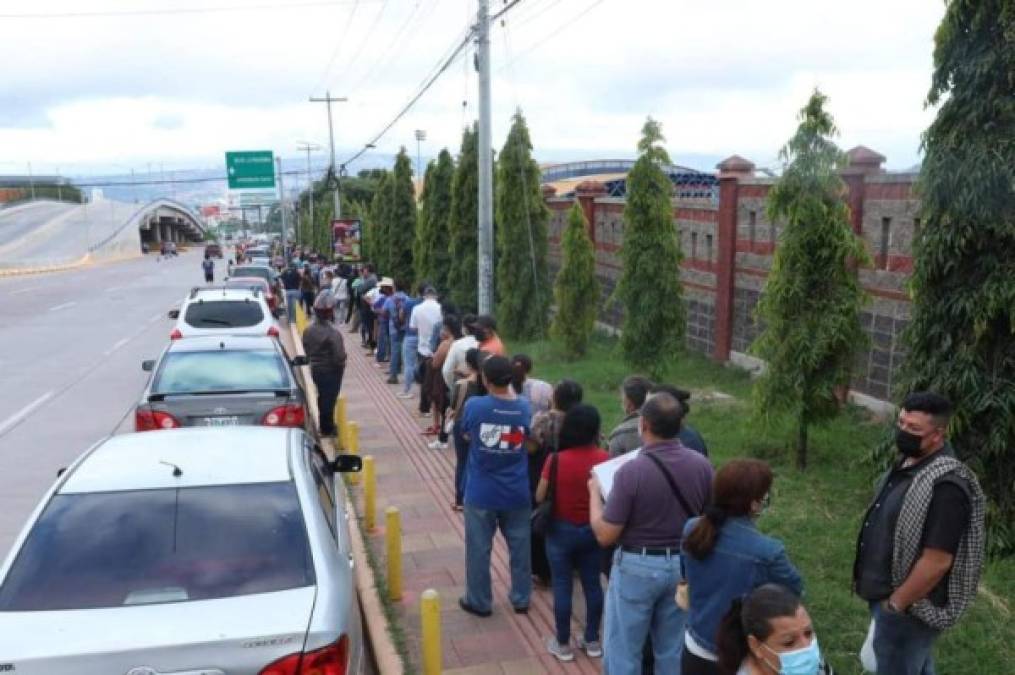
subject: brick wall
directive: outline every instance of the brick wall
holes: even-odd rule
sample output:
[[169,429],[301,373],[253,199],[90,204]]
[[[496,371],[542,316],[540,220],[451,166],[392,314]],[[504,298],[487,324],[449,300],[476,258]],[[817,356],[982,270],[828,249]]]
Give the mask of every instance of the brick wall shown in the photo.
[[[762,330],[754,315],[778,244],[779,226],[768,219],[764,203],[774,180],[755,177],[750,163],[735,156],[720,165],[720,199],[673,199],[673,224],[685,257],[679,273],[684,289],[687,346],[722,361],[729,360],[731,351],[746,353]],[[856,390],[879,399],[891,399],[894,376],[905,356],[900,337],[910,318],[910,301],[905,287],[912,269],[912,244],[919,231],[919,201],[912,191],[916,175],[880,172],[884,158],[862,147],[850,151],[850,167],[844,172],[853,226],[870,253],[872,264],[858,270],[859,279],[871,298],[860,319],[870,339],[870,346],[858,359],[852,386]],[[590,235],[595,243],[597,272],[602,288],[600,321],[619,328],[623,318],[623,307],[608,307],[606,300],[614,290],[622,268],[618,254],[623,242],[623,199],[603,197],[595,185],[581,184],[576,195],[590,221]],[[550,209],[550,266],[554,274],[560,263],[559,242],[572,201],[547,195]]]

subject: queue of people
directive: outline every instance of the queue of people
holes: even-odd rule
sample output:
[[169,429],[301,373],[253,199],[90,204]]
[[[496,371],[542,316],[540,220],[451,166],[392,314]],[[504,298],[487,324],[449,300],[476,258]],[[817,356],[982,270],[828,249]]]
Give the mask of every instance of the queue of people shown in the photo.
[[[553,385],[534,376],[536,365],[527,354],[509,355],[492,316],[461,314],[426,282],[414,288],[364,265],[357,270],[324,272],[325,284],[310,301],[315,318],[304,337],[315,380],[340,377],[346,354],[331,332],[344,322],[402,398],[418,400],[418,415],[430,421],[431,450],[455,449],[455,497],[449,508],[464,517],[466,586],[458,606],[474,616],[489,617],[494,610],[489,559],[498,530],[507,542],[510,572],[509,601],[514,613],[528,613],[534,586],[552,589],[555,632],[546,638],[546,649],[561,662],[575,659],[575,647],[602,661],[604,673],[622,675],[651,672],[693,675],[827,674],[833,671],[823,658],[811,619],[803,604],[805,582],[783,543],[758,527],[771,501],[775,476],[766,461],[736,458],[715,469],[704,437],[688,422],[691,392],[632,374],[619,387],[623,421],[604,435],[599,410],[583,401],[582,385],[567,378]],[[971,602],[983,565],[984,497],[974,474],[957,459],[945,436],[952,407],[942,396],[925,392],[906,397],[900,412],[896,442],[901,458],[881,480],[860,528],[853,571],[854,590],[870,607],[873,671],[885,675],[932,675],[932,646],[941,632],[954,624]],[[288,298],[303,300],[313,270],[291,268],[282,274]],[[571,635],[572,595],[576,574],[586,602],[582,634]],[[549,502],[549,527],[533,528],[533,515]],[[332,404],[336,389],[319,386],[321,410]],[[605,475],[597,467],[619,463]]]

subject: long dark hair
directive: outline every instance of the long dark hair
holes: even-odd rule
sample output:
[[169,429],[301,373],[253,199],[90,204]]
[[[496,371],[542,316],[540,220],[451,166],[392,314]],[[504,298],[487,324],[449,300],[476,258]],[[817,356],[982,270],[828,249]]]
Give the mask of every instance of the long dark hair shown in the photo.
[[511,385],[517,395],[522,393],[524,383],[533,367],[532,359],[527,354],[516,354],[511,358],[512,370],[512,380]]
[[558,435],[558,449],[563,450],[574,447],[580,447],[594,445],[599,437],[601,422],[598,410],[593,406],[587,404],[579,403],[571,407],[565,414]]
[[760,460],[752,459],[737,459],[729,462],[719,469],[713,480],[712,501],[685,540],[683,546],[692,556],[700,560],[712,553],[720,531],[728,517],[738,517],[750,515],[752,502],[759,501],[769,492],[773,479],[773,474],[768,464]]
[[778,617],[794,617],[801,604],[800,599],[792,591],[778,584],[766,584],[756,588],[743,599],[734,600],[729,610],[720,622],[717,638],[718,675],[736,675],[744,660],[749,654],[748,636],[752,635],[762,642],[772,634],[771,620]]
[[575,405],[583,400],[583,389],[579,383],[570,379],[563,379],[554,387],[553,396],[553,400],[554,408],[559,411],[566,412]]

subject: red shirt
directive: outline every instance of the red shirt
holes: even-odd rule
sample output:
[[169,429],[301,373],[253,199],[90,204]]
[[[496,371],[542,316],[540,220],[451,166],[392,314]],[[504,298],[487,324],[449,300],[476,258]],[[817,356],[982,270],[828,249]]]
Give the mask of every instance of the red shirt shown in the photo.
[[588,482],[592,467],[610,459],[609,453],[596,446],[590,445],[573,448],[569,448],[547,458],[542,471],[542,478],[549,481],[551,465],[554,461],[558,461],[556,490],[553,516],[579,526],[588,524],[590,519]]

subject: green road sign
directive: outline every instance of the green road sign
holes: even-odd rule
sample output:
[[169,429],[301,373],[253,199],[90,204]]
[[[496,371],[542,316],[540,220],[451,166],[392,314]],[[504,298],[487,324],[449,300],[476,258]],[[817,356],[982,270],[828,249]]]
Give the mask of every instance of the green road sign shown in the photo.
[[230,152],[225,153],[229,188],[236,189],[275,188],[275,165],[272,151],[252,151]]

